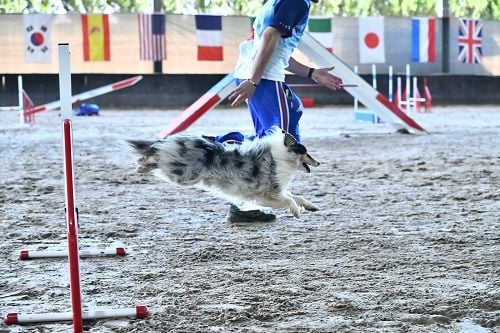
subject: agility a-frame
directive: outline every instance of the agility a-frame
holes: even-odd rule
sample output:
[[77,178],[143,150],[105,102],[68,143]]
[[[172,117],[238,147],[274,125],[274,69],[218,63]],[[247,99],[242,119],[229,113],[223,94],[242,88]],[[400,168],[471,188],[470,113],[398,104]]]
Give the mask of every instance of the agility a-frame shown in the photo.
[[[344,89],[373,112],[385,122],[396,130],[403,130],[414,133],[419,133],[426,132],[422,127],[406,114],[396,105],[392,103],[382,94],[372,87],[352,70],[352,69],[313,38],[309,33],[305,32],[303,37],[298,47],[299,50],[319,67],[325,68],[335,66],[334,73],[345,81],[355,86],[351,87],[346,86]],[[156,135],[160,138],[164,138],[170,135],[177,133],[186,129],[206,112],[215,107],[228,97],[231,91],[235,86],[232,72],[226,76],[176,118],[167,126]]]

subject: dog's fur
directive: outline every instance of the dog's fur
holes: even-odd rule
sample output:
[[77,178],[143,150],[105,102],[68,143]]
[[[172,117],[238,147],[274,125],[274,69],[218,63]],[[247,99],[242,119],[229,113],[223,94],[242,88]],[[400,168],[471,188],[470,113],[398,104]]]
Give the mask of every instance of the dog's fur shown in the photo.
[[309,155],[304,145],[300,144],[289,134],[276,127],[272,129],[271,134],[259,139],[244,141],[242,145],[232,144],[226,146],[208,139],[196,136],[178,135],[171,136],[164,140],[154,141],[126,140],[140,156],[137,160],[137,173],[148,173],[152,171],[155,175],[167,181],[180,185],[192,186],[198,184],[217,190],[224,194],[229,198],[237,198],[247,201],[255,201],[258,205],[276,208],[287,208],[296,217],[300,217],[301,207],[311,211],[318,211],[317,206],[299,196],[294,195],[286,190],[294,174],[298,169],[310,173],[310,166],[317,167],[320,163]]

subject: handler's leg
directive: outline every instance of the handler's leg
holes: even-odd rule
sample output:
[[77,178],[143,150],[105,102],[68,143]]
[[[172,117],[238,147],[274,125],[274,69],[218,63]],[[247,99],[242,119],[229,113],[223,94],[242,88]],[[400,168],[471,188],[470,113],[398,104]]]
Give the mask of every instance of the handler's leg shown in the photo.
[[303,107],[301,101],[293,91],[283,82],[272,81],[263,79],[260,83],[253,96],[248,102],[249,107],[252,117],[257,136],[264,136],[267,130],[273,126],[277,126],[288,132],[295,137],[300,142],[299,121],[302,115]]

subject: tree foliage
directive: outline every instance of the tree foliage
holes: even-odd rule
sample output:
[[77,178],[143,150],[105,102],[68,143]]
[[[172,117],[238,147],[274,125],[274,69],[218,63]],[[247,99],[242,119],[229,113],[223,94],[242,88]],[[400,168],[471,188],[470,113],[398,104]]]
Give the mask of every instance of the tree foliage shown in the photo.
[[[317,4],[312,5],[312,14],[319,16],[367,16],[382,15],[388,17],[394,16],[398,17],[419,16],[437,16],[436,9],[439,0],[322,0]],[[152,0],[0,0],[0,13],[60,13],[77,12],[86,13],[149,12],[153,11]],[[252,16],[256,14],[266,0],[157,0],[165,12],[186,14],[207,13],[222,15],[247,15]],[[500,0],[449,0],[450,12],[452,17],[460,17],[479,18],[489,20],[500,20]]]

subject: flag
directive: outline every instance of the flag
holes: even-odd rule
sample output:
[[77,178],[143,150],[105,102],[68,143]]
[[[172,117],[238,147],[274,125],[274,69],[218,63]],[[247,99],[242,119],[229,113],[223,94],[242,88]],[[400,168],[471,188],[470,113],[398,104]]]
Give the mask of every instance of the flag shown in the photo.
[[106,14],[82,14],[81,16],[83,40],[84,61],[110,61],[110,39],[108,15]]
[[160,61],[166,59],[166,37],[165,33],[166,29],[166,16],[162,13],[155,13],[153,14],[139,14],[139,29],[140,51],[140,60],[145,60]]
[[23,16],[25,36],[25,63],[51,63],[51,24],[52,16],[48,14],[27,14]]
[[482,28],[483,26],[481,20],[464,19],[460,19],[459,27],[458,46],[458,60],[463,63],[467,63],[472,64],[476,63],[481,63],[482,59]]
[[198,49],[198,60],[219,61],[223,61],[223,49],[222,26],[222,20],[221,16],[205,15],[196,15],[195,17]]
[[385,54],[384,31],[384,17],[359,17],[358,24],[360,59],[360,63],[385,63]]
[[333,47],[332,22],[331,18],[314,18],[310,17],[308,23],[308,29],[313,38],[317,40],[321,44],[328,50],[332,53]]
[[435,28],[436,24],[436,18],[412,18],[412,61],[425,63],[432,62],[436,61]]

